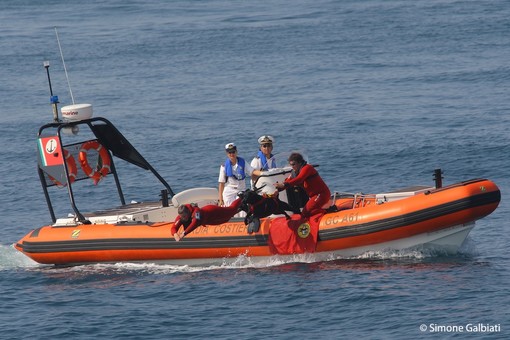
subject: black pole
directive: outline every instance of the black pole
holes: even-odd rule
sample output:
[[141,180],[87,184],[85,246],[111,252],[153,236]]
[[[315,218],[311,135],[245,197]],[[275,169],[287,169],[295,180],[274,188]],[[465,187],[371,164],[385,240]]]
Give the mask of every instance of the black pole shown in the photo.
[[434,170],[434,179],[436,188],[438,189],[442,187],[442,178],[443,180],[442,174],[442,170],[439,168]]
[[50,62],[45,60],[43,64],[46,70],[50,92],[50,101],[52,105],[53,113],[53,118],[54,122],[58,123],[59,122],[58,113],[58,109],[57,104],[59,103],[58,98],[58,96],[54,96],[53,94],[50,76],[49,71]]
[[168,191],[167,189],[162,189],[161,192],[161,197],[162,207],[167,207],[169,206]]

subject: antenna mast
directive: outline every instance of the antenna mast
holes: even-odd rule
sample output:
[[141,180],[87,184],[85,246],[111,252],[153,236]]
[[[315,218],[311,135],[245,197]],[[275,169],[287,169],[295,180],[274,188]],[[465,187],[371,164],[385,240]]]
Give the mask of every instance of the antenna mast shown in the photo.
[[58,113],[58,109],[57,104],[59,103],[58,98],[58,96],[54,95],[53,94],[50,76],[49,72],[49,68],[50,64],[49,61],[44,61],[43,64],[46,70],[49,85],[50,93],[50,101],[52,105],[53,113],[53,119],[55,123],[59,123]]
[[71,87],[69,79],[68,74],[66,67],[62,50],[58,34],[57,27],[54,27],[57,41],[59,48],[60,53],[64,69],[66,78],[68,85],[69,90],[73,105],[74,104],[75,104],[74,98]]

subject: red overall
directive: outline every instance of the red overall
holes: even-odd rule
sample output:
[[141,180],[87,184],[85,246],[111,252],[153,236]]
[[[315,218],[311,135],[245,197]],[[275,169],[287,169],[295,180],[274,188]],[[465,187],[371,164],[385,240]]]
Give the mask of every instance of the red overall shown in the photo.
[[184,235],[188,234],[201,225],[219,225],[228,222],[238,211],[239,206],[243,202],[240,197],[227,207],[222,207],[215,205],[207,205],[201,208],[187,204],[186,206],[191,213],[191,218],[187,221],[181,221],[180,216],[177,216],[171,229],[172,236],[176,233],[181,225],[185,226]]
[[313,166],[309,164],[306,164],[301,167],[297,176],[293,178],[287,178],[285,181],[285,187],[298,185],[303,187],[309,197],[309,199],[302,211],[302,216],[307,217],[322,211],[322,207],[329,202],[331,194],[329,189]]

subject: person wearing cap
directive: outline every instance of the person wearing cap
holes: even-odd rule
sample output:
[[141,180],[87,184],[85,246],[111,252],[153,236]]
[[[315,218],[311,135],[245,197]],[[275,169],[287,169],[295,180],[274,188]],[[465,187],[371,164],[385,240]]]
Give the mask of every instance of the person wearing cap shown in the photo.
[[291,177],[285,179],[284,183],[276,183],[275,187],[280,191],[296,185],[303,187],[309,197],[308,201],[305,205],[301,213],[302,217],[309,217],[312,215],[325,211],[324,207],[330,202],[331,193],[329,189],[314,167],[306,162],[300,153],[292,153],[288,159],[289,164],[292,168],[292,172]]
[[238,156],[237,151],[237,146],[233,143],[229,143],[225,145],[225,150],[227,157],[225,163],[220,166],[219,176],[218,180],[219,184],[219,206],[229,206],[238,198],[237,193],[246,189],[246,184],[245,180],[246,176],[259,176],[261,172],[252,168],[252,166],[241,157]]
[[274,137],[267,135],[262,135],[258,140],[259,146],[259,150],[256,157],[251,161],[251,167],[258,170],[265,171],[277,167],[275,158],[272,153],[273,149]]

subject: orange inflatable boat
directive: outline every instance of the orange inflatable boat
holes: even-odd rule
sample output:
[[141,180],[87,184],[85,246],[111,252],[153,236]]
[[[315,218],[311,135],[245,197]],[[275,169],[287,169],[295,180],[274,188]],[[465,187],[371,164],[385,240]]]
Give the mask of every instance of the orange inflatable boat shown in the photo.
[[[178,243],[171,235],[171,228],[180,205],[194,203],[200,206],[217,203],[217,188],[192,188],[176,194],[161,176],[116,128],[112,123],[101,117],[93,118],[91,105],[83,104],[65,108],[66,123],[54,116],[54,122],[41,126],[38,136],[38,172],[51,217],[52,223],[32,230],[15,244],[16,249],[41,264],[72,265],[89,263],[133,261],[185,264],[223,263],[243,255],[255,260],[275,256],[291,256],[304,253],[314,253],[317,260],[360,255],[368,251],[393,250],[428,247],[438,247],[449,252],[457,252],[477,220],[492,213],[500,203],[500,191],[494,183],[486,179],[474,179],[442,187],[441,172],[436,170],[436,186],[418,186],[376,194],[334,193],[328,211],[303,220],[300,214],[291,215],[290,220],[280,215],[272,215],[259,221],[256,232],[249,233],[243,217],[235,217],[225,224],[198,227]],[[121,160],[152,173],[162,188],[154,202],[126,203],[116,165]],[[78,206],[75,197],[78,190],[87,190],[86,199],[99,202],[94,189],[107,185],[113,186],[108,192],[118,192],[119,202],[114,208],[85,213]],[[259,179],[259,186],[274,189],[274,183],[283,181],[290,171],[288,167],[267,171]],[[64,191],[69,198],[71,213],[58,219],[54,210],[53,193]],[[287,202],[297,209],[303,206],[303,197],[291,188],[280,193],[280,199]]]
[[[449,252],[456,252],[474,226],[475,221],[494,212],[500,201],[500,191],[494,183],[486,179],[474,179],[442,187],[440,173],[436,173],[435,187],[419,186],[377,194],[361,194],[335,193],[332,199],[334,208],[305,220],[298,214],[288,219],[280,215],[274,215],[260,220],[259,231],[249,234],[243,217],[235,217],[225,224],[199,227],[179,242],[175,241],[170,232],[179,205],[192,202],[199,205],[216,204],[217,188],[194,188],[175,194],[168,184],[113,125],[105,118],[90,118],[65,123],[57,122],[45,125],[39,130],[39,174],[53,223],[32,230],[14,246],[33,260],[45,264],[67,265],[106,262],[134,261],[191,264],[221,263],[243,255],[255,259],[279,255],[283,256],[304,253],[315,253],[316,259],[356,256],[368,251],[397,250],[419,247],[439,247]],[[120,159],[152,172],[162,185],[161,200],[126,204],[115,165]],[[120,198],[120,204],[115,208],[86,213],[82,213],[75,202],[75,188],[86,186],[107,185],[107,177],[112,177]],[[49,189],[67,190],[73,212],[68,217],[56,218]],[[289,168],[268,170],[259,180],[268,187],[288,176]],[[75,131],[89,128],[94,138],[66,143],[65,139],[78,139],[79,134],[65,135],[64,131]],[[281,199],[295,205],[298,200],[291,191],[282,192]]]

